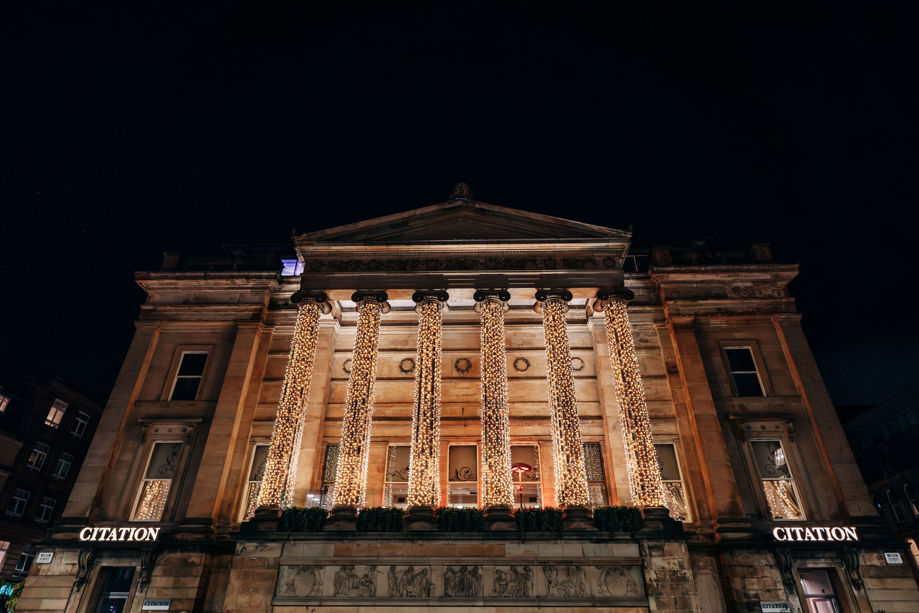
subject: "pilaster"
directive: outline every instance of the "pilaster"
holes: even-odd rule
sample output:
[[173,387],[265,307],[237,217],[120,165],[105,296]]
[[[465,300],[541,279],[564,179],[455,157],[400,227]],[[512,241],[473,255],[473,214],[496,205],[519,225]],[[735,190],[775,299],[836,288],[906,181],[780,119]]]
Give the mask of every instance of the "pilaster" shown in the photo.
[[703,459],[701,472],[705,489],[704,493],[711,515],[718,524],[746,523],[739,490],[718,414],[712,395],[695,332],[693,317],[672,317],[667,320],[686,401],[688,415],[693,431],[697,455]]
[[105,488],[110,471],[119,453],[124,437],[125,429],[149,367],[159,338],[161,327],[160,322],[137,322],[135,334],[86,455],[66,506],[63,517],[90,517],[96,514],[100,498]]
[[813,432],[817,448],[834,491],[841,513],[845,516],[867,516],[874,517],[876,513],[868,491],[832,402],[800,324],[800,315],[796,314],[773,315],[772,320],[796,387],[800,396]]
[[213,415],[199,466],[186,517],[190,519],[217,519],[219,505],[228,481],[227,477],[232,463],[232,452],[235,447],[243,416],[244,402],[253,379],[253,371],[262,331],[262,323],[246,322],[237,324],[236,336]]

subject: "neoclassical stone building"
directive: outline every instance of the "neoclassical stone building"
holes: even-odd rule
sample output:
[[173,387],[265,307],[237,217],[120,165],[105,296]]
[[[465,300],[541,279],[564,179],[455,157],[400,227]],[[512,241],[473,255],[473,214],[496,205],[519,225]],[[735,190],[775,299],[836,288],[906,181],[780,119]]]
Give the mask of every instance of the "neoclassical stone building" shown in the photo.
[[[168,253],[160,270],[136,274],[146,294],[134,339],[62,519],[39,550],[17,611],[366,611],[482,609],[492,611],[916,611],[919,591],[903,559],[907,553],[879,521],[799,323],[788,287],[798,268],[774,262],[763,244],[738,251],[714,251],[704,244],[634,247],[631,233],[478,202],[460,185],[448,202],[292,238],[296,257],[280,270],[276,253],[237,249],[224,259],[192,260]],[[520,534],[515,525],[515,508],[564,508],[561,530]],[[278,513],[291,505],[332,509],[323,530],[283,532]],[[441,530],[434,517],[436,507],[483,508],[485,525],[464,533]],[[636,505],[645,518],[641,530],[598,530],[594,508]],[[406,508],[401,532],[356,530],[356,512],[374,507]]]

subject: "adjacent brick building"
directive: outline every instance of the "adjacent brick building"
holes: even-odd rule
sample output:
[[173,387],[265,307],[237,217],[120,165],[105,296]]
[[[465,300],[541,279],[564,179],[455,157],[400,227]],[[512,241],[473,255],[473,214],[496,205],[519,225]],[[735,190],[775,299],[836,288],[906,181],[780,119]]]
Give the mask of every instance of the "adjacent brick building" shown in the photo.
[[60,518],[102,412],[102,406],[57,377],[49,376],[19,378],[4,375],[0,385],[0,576],[7,581],[21,581],[29,572],[35,556],[32,544],[42,539],[48,527]]

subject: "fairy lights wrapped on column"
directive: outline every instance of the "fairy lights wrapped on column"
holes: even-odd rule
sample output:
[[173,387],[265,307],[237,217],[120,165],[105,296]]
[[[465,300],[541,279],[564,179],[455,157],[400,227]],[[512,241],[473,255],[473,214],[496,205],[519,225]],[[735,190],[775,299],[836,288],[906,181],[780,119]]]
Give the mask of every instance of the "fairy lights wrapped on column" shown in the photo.
[[351,299],[357,304],[358,318],[357,328],[346,395],[346,404],[342,422],[334,501],[333,507],[358,508],[365,504],[367,467],[371,434],[376,363],[381,315],[387,305],[387,296],[385,292],[355,292]]
[[439,470],[442,366],[442,315],[443,305],[448,299],[448,292],[419,292],[412,296],[417,305],[419,323],[415,375],[415,383],[407,501],[409,507],[436,508],[440,503]]
[[665,504],[659,463],[652,436],[649,416],[633,337],[627,311],[627,304],[635,295],[629,290],[623,289],[617,292],[598,291],[598,307],[605,312],[607,337],[621,424],[631,496],[634,504],[642,508],[663,508]]
[[510,296],[506,290],[479,290],[474,295],[481,318],[481,324],[482,454],[483,486],[482,503],[485,508],[495,507],[510,508],[513,504],[513,482],[511,462],[506,349],[506,340],[504,324],[504,312]]
[[291,302],[298,305],[298,312],[282,387],[274,426],[263,477],[258,494],[258,507],[264,509],[284,509],[291,504],[297,463],[308,402],[312,375],[318,341],[320,314],[331,312],[326,296],[323,292],[309,293],[298,291],[291,296]]
[[562,507],[587,507],[589,503],[588,490],[571,362],[570,347],[565,316],[572,296],[568,290],[538,290],[536,297],[543,314],[547,363],[546,362],[555,467],[555,482],[556,504]]

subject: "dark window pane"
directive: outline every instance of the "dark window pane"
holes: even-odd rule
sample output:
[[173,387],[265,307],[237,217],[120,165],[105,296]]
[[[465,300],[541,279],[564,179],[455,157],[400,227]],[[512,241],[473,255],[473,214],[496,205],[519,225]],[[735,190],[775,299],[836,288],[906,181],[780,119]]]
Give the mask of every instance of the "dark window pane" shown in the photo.
[[746,371],[755,371],[756,367],[750,348],[725,349],[731,372]]
[[674,446],[671,444],[659,444],[655,445],[661,472],[662,479],[666,481],[680,481],[680,475]]
[[734,374],[733,377],[738,396],[743,397],[760,397],[764,395],[757,375],[754,373],[746,373],[744,374]]
[[207,357],[207,353],[187,353],[183,355],[178,374],[181,375],[188,375],[192,376],[197,375],[202,375],[204,371],[204,367]]
[[172,400],[195,400],[197,392],[201,379],[197,377],[192,378],[177,378],[171,399]]

